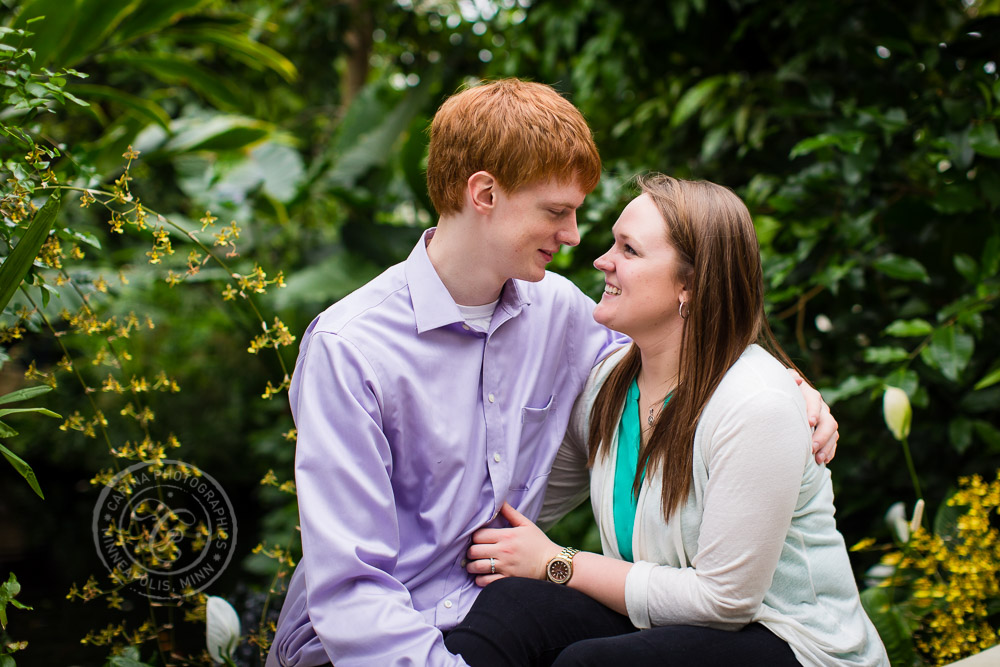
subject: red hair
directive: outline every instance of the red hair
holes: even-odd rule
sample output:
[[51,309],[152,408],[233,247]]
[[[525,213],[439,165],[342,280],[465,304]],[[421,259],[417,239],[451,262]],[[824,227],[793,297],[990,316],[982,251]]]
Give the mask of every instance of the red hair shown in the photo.
[[587,194],[595,188],[600,178],[601,162],[591,131],[579,110],[549,86],[511,78],[491,82],[466,89],[448,98],[436,113],[431,125],[427,177],[429,195],[440,216],[461,212],[464,204],[464,191],[469,177],[479,171],[489,172],[506,192],[513,192],[525,186],[555,179],[563,183],[575,183]]

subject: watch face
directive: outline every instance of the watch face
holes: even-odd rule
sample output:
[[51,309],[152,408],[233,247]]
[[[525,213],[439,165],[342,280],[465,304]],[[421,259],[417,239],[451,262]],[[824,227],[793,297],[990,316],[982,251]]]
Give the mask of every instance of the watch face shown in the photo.
[[548,574],[550,579],[556,583],[564,583],[570,578],[571,572],[571,568],[569,564],[563,560],[555,559],[548,564]]

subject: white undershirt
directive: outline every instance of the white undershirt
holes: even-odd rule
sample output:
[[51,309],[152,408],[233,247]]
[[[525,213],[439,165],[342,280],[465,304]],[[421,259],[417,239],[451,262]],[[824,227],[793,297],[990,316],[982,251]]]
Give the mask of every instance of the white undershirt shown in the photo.
[[499,299],[487,304],[475,306],[468,306],[457,304],[465,322],[470,328],[484,333],[488,332],[490,323],[496,306],[499,301]]

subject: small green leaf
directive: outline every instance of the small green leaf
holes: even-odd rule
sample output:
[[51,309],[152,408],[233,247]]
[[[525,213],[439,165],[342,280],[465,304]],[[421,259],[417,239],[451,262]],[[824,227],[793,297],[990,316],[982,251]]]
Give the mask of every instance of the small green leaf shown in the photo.
[[883,332],[887,335],[897,337],[904,337],[923,336],[930,335],[933,331],[933,326],[925,320],[918,318],[908,320],[897,320],[891,323]]
[[890,277],[902,280],[929,282],[929,277],[927,272],[923,265],[915,259],[900,256],[893,254],[888,254],[876,259],[873,263],[873,268]]
[[982,155],[995,158],[1000,156],[1000,137],[998,137],[997,130],[993,123],[987,122],[976,126],[969,132],[969,144],[974,151]]
[[965,417],[960,416],[950,421],[948,431],[950,440],[956,452],[960,454],[966,451],[972,442],[972,434],[973,426],[972,421]]
[[1000,367],[997,367],[980,380],[973,388],[977,391],[986,388],[1000,382]]
[[49,392],[53,389],[49,386],[45,385],[30,387],[19,390],[0,396],[0,405],[27,400]]
[[60,201],[58,193],[53,193],[42,207],[36,213],[28,229],[0,267],[0,309],[5,308],[33,263],[47,237],[60,209]]
[[909,356],[909,352],[905,349],[893,346],[887,346],[885,347],[869,347],[864,350],[864,360],[869,363],[890,363],[904,360]]
[[860,132],[847,132],[843,133],[824,133],[799,141],[791,150],[789,154],[789,160],[800,156],[807,155],[822,148],[832,147],[837,148],[847,154],[855,154],[859,153],[864,142],[864,134]]
[[7,438],[17,436],[18,432],[5,423],[0,422],[0,437]]
[[953,260],[955,268],[964,278],[971,283],[976,283],[978,280],[978,266],[975,260],[969,256],[963,253],[959,253],[954,256]]
[[4,446],[0,444],[0,452],[25,479],[33,490],[44,500],[44,497],[36,476],[30,465]]
[[961,373],[969,363],[974,349],[974,340],[972,336],[961,331],[955,326],[948,326],[935,332],[930,343],[921,352],[921,357],[928,365],[941,371],[944,376],[953,381],[957,382]]
[[879,386],[883,383],[882,379],[874,375],[860,376],[855,376],[851,375],[836,387],[824,388],[821,391],[824,400],[831,406],[840,400],[860,394],[874,387]]
[[975,420],[972,425],[978,435],[989,447],[994,452],[1000,452],[1000,431],[990,423],[984,420]]
[[[946,502],[942,502],[935,516],[933,529],[935,534],[944,539],[953,538],[958,535],[958,520],[966,511],[965,507],[958,505],[950,505]],[[955,494],[952,490],[948,495],[950,497]]]
[[34,413],[43,414],[43,415],[57,418],[61,418],[61,416],[45,408],[36,407],[38,408],[14,408],[0,409],[0,417],[3,417],[9,414],[24,413]]
[[724,76],[714,76],[703,80],[686,91],[679,100],[673,111],[670,122],[670,127],[678,127],[698,111],[704,104],[706,100],[724,81]]
[[988,278],[994,276],[1000,269],[1000,235],[995,234],[988,239],[984,247],[981,259],[983,278]]

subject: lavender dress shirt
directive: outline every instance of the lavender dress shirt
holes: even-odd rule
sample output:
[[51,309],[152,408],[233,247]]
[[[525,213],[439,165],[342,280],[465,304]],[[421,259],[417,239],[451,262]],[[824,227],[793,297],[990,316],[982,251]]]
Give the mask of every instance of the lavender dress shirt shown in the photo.
[[291,580],[267,665],[304,667],[332,662],[338,667],[407,665],[426,667],[467,664],[446,650],[441,631],[454,627],[467,613],[479,590],[463,565],[472,532],[486,525],[502,525],[496,514],[505,500],[533,520],[539,513],[550,468],[566,429],[573,404],[595,363],[628,340],[592,321],[593,302],[566,279],[551,273],[538,283],[507,280],[487,333],[470,330],[427,256],[426,243],[434,231],[429,229],[404,263],[395,266],[316,317],[303,338],[289,395],[298,433],[295,466],[304,554]]

